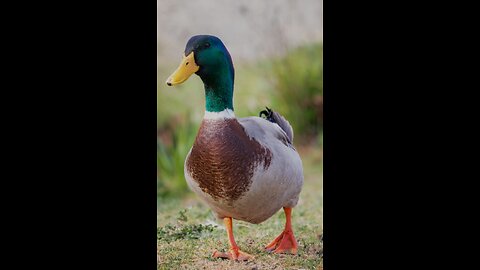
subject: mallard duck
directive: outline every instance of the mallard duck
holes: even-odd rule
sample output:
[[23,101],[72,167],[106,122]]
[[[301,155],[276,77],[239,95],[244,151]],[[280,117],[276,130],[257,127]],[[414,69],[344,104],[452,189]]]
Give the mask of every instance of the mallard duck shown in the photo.
[[240,250],[234,239],[232,224],[232,219],[240,220],[255,224],[263,222],[283,208],[286,216],[285,228],[281,234],[265,247],[268,252],[297,254],[298,245],[292,229],[291,216],[292,208],[296,206],[303,184],[303,174],[302,161],[293,144],[293,129],[284,117],[268,108],[257,116],[242,118],[237,118],[234,113],[233,101],[234,79],[234,67],[230,54],[221,40],[217,37],[209,35],[198,35],[190,38],[186,45],[183,58],[178,68],[165,82],[169,86],[180,84],[185,81],[194,73],[200,77],[204,84],[206,100],[204,117],[193,145],[186,157],[184,167],[185,177],[190,189],[209,205],[218,218],[223,219],[226,227],[230,248],[228,252],[215,251],[212,257],[236,260],[253,260],[253,256]]

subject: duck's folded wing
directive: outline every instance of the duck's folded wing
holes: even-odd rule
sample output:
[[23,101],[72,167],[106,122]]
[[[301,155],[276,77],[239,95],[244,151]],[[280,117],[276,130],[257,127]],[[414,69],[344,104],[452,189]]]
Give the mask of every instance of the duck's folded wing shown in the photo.
[[[278,120],[281,124],[271,122],[263,118],[259,117],[253,117],[239,118],[238,120],[245,130],[245,131],[249,137],[254,139],[264,145],[269,145],[277,141],[282,143],[289,147],[293,148],[292,140],[293,138],[293,132],[291,127],[287,120],[277,113],[274,117]],[[285,128],[281,127],[282,124]]]

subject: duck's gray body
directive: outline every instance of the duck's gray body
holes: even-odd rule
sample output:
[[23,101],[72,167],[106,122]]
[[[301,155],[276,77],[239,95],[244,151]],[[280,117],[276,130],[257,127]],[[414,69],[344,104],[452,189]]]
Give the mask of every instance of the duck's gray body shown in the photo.
[[216,214],[218,218],[230,217],[256,224],[263,222],[283,207],[293,207],[297,204],[303,183],[303,173],[302,162],[299,155],[292,144],[293,134],[290,124],[280,114],[275,114],[276,124],[259,117],[235,118],[232,111],[206,115],[203,121],[194,145],[188,154],[185,161],[185,176],[189,187],[205,201]]

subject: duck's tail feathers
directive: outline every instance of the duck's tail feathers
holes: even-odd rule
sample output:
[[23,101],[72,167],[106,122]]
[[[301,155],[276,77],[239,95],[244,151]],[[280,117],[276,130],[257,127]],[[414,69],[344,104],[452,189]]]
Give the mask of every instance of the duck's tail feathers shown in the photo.
[[267,109],[260,112],[260,117],[262,117],[262,115],[265,115],[265,119],[269,120],[271,122],[278,124],[281,128],[286,134],[290,141],[291,142],[293,142],[293,130],[290,124],[283,116],[267,107],[265,108]]

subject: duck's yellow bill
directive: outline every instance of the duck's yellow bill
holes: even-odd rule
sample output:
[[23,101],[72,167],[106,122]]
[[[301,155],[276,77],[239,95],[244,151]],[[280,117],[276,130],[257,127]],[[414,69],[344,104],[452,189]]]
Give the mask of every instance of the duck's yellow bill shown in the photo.
[[191,52],[188,56],[184,56],[179,66],[171,76],[167,79],[166,84],[170,86],[180,84],[187,80],[191,75],[199,70],[199,66],[195,63],[194,54],[194,52]]

